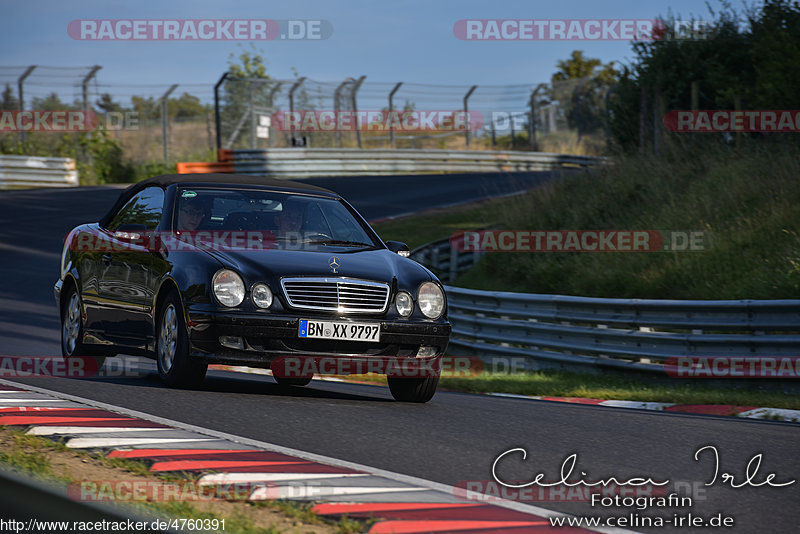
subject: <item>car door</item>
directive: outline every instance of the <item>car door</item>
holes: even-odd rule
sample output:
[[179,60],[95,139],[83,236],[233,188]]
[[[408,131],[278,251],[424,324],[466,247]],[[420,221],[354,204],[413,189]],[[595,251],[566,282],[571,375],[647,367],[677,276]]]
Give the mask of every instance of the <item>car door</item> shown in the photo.
[[[151,331],[149,316],[153,298],[152,266],[154,259],[151,242],[146,232],[153,232],[158,225],[163,211],[164,191],[157,185],[143,190],[130,199],[111,220],[107,227],[102,229],[110,245],[98,259],[98,300],[102,308],[103,328],[106,338],[116,344],[139,348],[144,348]],[[125,229],[138,228],[135,232],[141,235],[141,239],[132,240],[125,236]]]

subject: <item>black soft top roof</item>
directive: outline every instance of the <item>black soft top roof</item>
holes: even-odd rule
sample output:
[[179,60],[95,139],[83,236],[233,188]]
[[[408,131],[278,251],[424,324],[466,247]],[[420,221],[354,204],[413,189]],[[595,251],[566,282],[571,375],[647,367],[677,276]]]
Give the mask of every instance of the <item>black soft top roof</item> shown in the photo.
[[102,226],[106,226],[117,211],[132,197],[147,186],[159,186],[163,188],[175,184],[211,184],[261,186],[279,191],[309,193],[332,197],[339,197],[336,193],[324,188],[304,183],[261,176],[214,173],[192,173],[188,174],[174,174],[162,175],[143,180],[125,189],[110,210],[99,222]]

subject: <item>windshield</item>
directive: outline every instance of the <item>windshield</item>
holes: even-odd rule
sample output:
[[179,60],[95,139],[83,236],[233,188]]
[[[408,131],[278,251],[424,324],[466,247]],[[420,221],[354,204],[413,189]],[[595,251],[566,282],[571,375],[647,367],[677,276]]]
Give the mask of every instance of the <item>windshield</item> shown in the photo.
[[203,233],[241,232],[246,238],[257,234],[260,239],[274,241],[275,248],[288,248],[300,245],[313,249],[324,247],[378,247],[367,231],[343,203],[335,199],[265,191],[236,189],[179,188],[177,192],[176,209],[173,225],[175,231]]

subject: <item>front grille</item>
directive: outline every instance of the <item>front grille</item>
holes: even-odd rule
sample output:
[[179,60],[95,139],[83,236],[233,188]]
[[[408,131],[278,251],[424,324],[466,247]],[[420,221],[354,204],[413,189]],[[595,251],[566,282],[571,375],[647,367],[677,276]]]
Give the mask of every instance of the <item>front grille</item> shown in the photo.
[[389,297],[389,285],[385,283],[344,278],[285,278],[281,282],[287,301],[292,308],[343,313],[383,313],[386,309]]

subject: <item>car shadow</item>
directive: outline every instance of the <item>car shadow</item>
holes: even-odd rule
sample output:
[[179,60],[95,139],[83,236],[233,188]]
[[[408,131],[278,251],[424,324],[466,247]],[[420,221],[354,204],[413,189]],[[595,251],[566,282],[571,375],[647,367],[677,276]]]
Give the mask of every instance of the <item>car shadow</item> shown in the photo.
[[[210,370],[204,381],[196,387],[175,389],[179,391],[189,391],[244,395],[263,395],[275,397],[382,402],[395,402],[390,398],[374,395],[366,395],[336,390],[343,387],[365,389],[372,386],[315,381],[304,387],[278,385],[270,376],[242,373],[220,370]],[[132,370],[123,365],[120,374],[113,376],[83,377],[70,377],[70,379],[147,388],[171,389],[162,383],[155,368],[155,362],[152,362],[152,369],[144,368],[140,365]],[[115,367],[112,362],[118,358],[108,359],[103,369],[111,369]],[[373,390],[376,394],[382,390]]]

